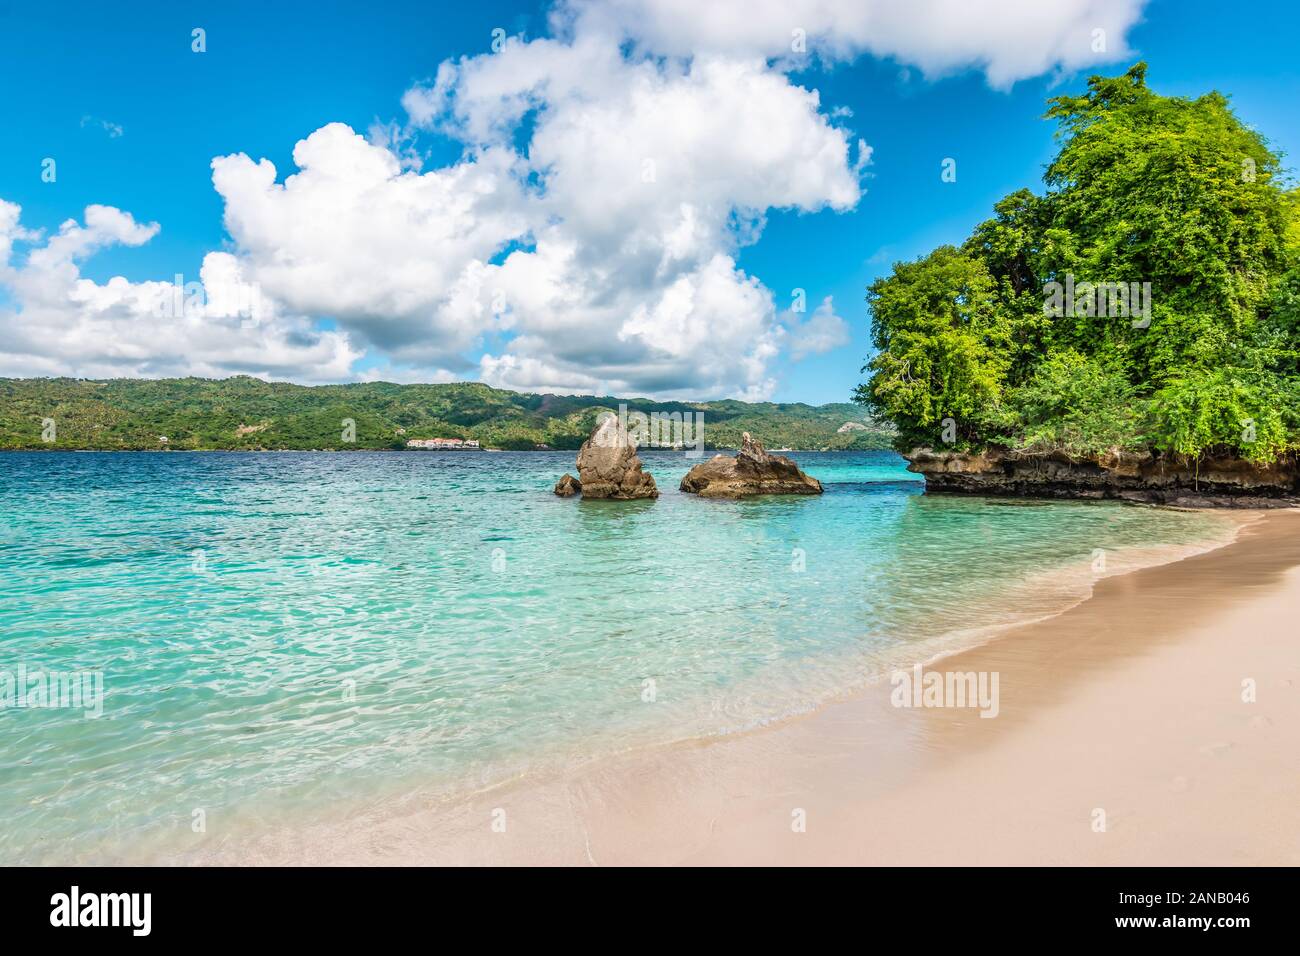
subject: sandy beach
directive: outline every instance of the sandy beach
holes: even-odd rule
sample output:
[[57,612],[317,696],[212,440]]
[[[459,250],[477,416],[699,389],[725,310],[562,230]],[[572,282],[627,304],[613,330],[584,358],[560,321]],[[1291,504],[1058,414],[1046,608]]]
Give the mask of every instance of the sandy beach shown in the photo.
[[888,680],[810,715],[757,731],[604,760],[553,778],[528,777],[452,803],[382,808],[340,824],[285,829],[212,847],[187,862],[343,864],[775,865],[874,864],[901,865],[1204,865],[1300,863],[1300,560],[1300,512],[1251,513],[1234,542],[1205,554],[1100,580],[1090,598],[1052,618],[1008,629],[984,645],[932,662],[925,671],[998,675],[997,715],[986,720],[975,707],[895,707]]

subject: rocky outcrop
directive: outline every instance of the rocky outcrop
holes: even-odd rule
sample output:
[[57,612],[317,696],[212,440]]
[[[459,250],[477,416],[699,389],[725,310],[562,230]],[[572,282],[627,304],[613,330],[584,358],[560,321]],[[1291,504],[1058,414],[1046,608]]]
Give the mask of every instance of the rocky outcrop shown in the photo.
[[746,431],[743,435],[742,447],[735,457],[718,455],[693,467],[682,480],[680,487],[681,491],[699,494],[704,497],[738,497],[769,494],[820,494],[823,490],[819,481],[803,473],[790,458],[767,453],[762,444],[754,439]]
[[1111,499],[1188,507],[1286,507],[1300,503],[1300,473],[1293,459],[1270,465],[1259,465],[1234,457],[1211,457],[1197,462],[1149,453],[1118,453],[1097,458],[1078,458],[1060,452],[1038,453],[989,448],[976,452],[941,451],[920,447],[907,454],[909,470],[925,476],[927,492],[1060,498]]
[[562,497],[569,497],[581,493],[582,489],[581,481],[566,473],[557,483],[554,489],[555,494]]
[[[619,418],[610,414],[603,416],[586,442],[581,446],[577,458],[579,477],[576,481],[570,478],[574,489],[568,493],[580,492],[584,499],[612,499],[625,500],[658,497],[658,491],[653,477],[642,470],[642,464],[636,452],[636,444]],[[566,481],[562,478],[555,490],[558,495]]]

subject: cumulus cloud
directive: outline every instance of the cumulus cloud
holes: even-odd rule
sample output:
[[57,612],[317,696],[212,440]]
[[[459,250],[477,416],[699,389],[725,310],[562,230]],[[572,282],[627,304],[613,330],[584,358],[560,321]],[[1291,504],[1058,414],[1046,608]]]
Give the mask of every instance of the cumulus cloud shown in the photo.
[[390,149],[372,144],[343,124],[328,124],[297,144],[292,155],[299,171],[279,183],[274,165],[266,159],[255,162],[242,153],[213,160],[213,183],[225,202],[225,222],[249,279],[290,311],[329,318],[402,363],[458,363],[490,321],[491,294],[483,283],[489,260],[507,242],[526,233],[530,217],[517,170],[519,159],[512,151],[491,147],[460,163],[424,173],[406,169]]
[[790,315],[787,320],[790,356],[797,362],[810,355],[826,353],[851,341],[848,323],[834,312],[833,297],[827,296],[806,321],[799,321],[797,316]]
[[695,0],[570,0],[557,10],[556,20],[573,30],[621,37],[654,54],[683,57],[704,53],[771,58],[790,68],[805,65],[808,57],[828,61],[847,60],[864,53],[913,65],[932,78],[966,68],[980,68],[996,88],[1053,70],[1074,70],[1128,56],[1125,34],[1139,19],[1146,0],[991,0],[985,3],[968,0],[725,0],[702,4]]
[[[766,286],[737,266],[741,248],[760,237],[769,210],[849,210],[857,204],[870,148],[839,125],[849,118],[824,107],[817,92],[795,80],[789,69],[800,64],[791,42],[801,30],[810,55],[826,60],[871,53],[905,59],[932,75],[961,67],[980,67],[998,85],[1054,67],[1069,68],[1101,59],[1092,30],[1111,31],[1115,56],[1139,4],[1098,0],[1052,5],[1008,1],[974,15],[965,4],[928,0],[901,11],[897,4],[819,1],[689,4],[671,0],[572,1],[556,7],[550,38],[507,41],[499,51],[442,63],[431,81],[408,90],[402,99],[412,128],[440,131],[465,143],[468,164],[513,154],[487,170],[501,183],[498,211],[510,208],[480,233],[483,249],[459,243],[440,282],[420,283],[428,301],[400,327],[419,343],[378,337],[394,310],[342,317],[346,326],[385,348],[425,349],[419,359],[455,367],[449,356],[480,331],[493,339],[479,361],[479,377],[493,384],[520,389],[762,397],[774,389],[773,362],[785,346],[795,360],[847,343],[847,326],[826,302],[804,323],[781,323]],[[321,271],[349,273],[341,263]],[[380,140],[401,141],[390,131]]]
[[[693,397],[770,395],[781,354],[796,360],[846,344],[848,328],[828,297],[807,319],[777,314],[770,289],[741,266],[743,248],[761,238],[769,211],[851,211],[858,203],[871,148],[846,127],[853,115],[826,105],[805,77],[811,68],[866,53],[918,68],[928,76],[975,67],[996,87],[1051,70],[1068,70],[1125,55],[1124,34],[1139,16],[1143,0],[1005,0],[977,5],[958,0],[718,0],[563,0],[552,10],[550,37],[510,40],[497,52],[448,61],[402,96],[406,122],[372,125],[366,137],[339,123],[328,124],[296,143],[291,171],[240,153],[213,159],[212,170],[231,243],[203,260],[204,303],[176,318],[160,317],[149,304],[169,292],[170,283],[92,282],[80,276],[79,263],[107,244],[140,245],[159,230],[111,207],[92,206],[45,241],[18,226],[17,206],[0,202],[0,278],[16,305],[0,312],[0,373],[223,374],[240,371],[310,380],[471,376],[516,389]],[[421,133],[449,135],[464,148],[458,161],[431,170],[415,148]],[[245,291],[257,290],[259,318],[249,323]],[[14,248],[30,245],[22,264],[9,264]]]
[[737,250],[760,234],[764,215],[769,209],[850,210],[860,197],[860,171],[870,151],[822,115],[818,93],[796,85],[758,60],[696,57],[687,64],[625,59],[614,45],[580,39],[571,44],[542,41],[510,43],[499,53],[445,66],[432,86],[406,96],[413,120],[454,132],[481,149],[501,148],[525,114],[545,103],[534,124],[526,158],[539,187],[528,195],[532,243],[484,270],[483,281],[503,296],[502,329],[515,335],[502,352],[483,357],[480,370],[485,381],[517,389],[622,391],[663,395],[724,394],[764,397],[774,386],[769,370],[778,331],[770,292],[736,266]]
[[[20,206],[0,199],[0,282],[14,303],[0,306],[0,376],[73,375],[89,377],[195,375],[222,377],[238,373],[329,381],[345,376],[359,354],[340,333],[316,332],[308,319],[284,316],[272,305],[240,291],[252,289],[233,255],[212,252],[205,257],[199,278],[192,283],[158,282],[133,283],[118,275],[102,285],[81,276],[79,263],[97,251],[115,245],[140,246],[159,232],[158,223],[137,223],[129,213],[103,205],[87,206],[82,224],[69,219],[49,238],[20,226]],[[17,246],[27,246],[22,262],[14,262]]]

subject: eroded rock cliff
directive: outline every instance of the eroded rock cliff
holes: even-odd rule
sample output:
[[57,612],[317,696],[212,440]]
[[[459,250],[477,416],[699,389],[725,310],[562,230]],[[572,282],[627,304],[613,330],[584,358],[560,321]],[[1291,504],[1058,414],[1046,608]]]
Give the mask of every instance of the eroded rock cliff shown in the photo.
[[906,455],[910,471],[925,475],[928,492],[1037,497],[1111,499],[1189,507],[1285,507],[1300,503],[1300,473],[1293,459],[1261,466],[1238,458],[1211,457],[1198,462],[1145,454],[1123,453],[1085,460],[1061,453],[1039,454],[992,448],[977,452],[945,451],[919,447]]

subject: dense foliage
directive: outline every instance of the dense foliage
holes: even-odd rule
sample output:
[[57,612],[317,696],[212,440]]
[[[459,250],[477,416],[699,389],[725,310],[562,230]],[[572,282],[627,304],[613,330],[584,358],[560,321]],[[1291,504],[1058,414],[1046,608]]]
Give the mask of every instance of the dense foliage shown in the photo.
[[1084,95],[1055,97],[1046,115],[1059,123],[1060,148],[1046,171],[1043,196],[1022,189],[1004,198],[961,247],[943,246],[915,262],[902,263],[867,289],[877,353],[863,370],[872,373],[855,398],[897,425],[899,448],[1001,446],[1091,456],[1143,449],[1191,458],[1230,453],[1264,463],[1293,452],[1300,444],[1300,201],[1264,138],[1240,122],[1219,92],[1192,99],[1157,95],[1145,85],[1146,65],[1139,63],[1118,78],[1092,77]]
[[[520,394],[473,383],[418,385],[371,383],[311,387],[240,377],[218,380],[192,378],[163,380],[0,379],[0,448],[125,449],[399,449],[410,439],[449,437],[478,439],[484,447],[497,449],[576,448],[587,438],[602,410],[618,411],[619,398]],[[851,403],[821,406],[723,401],[704,403],[658,403],[636,398],[625,402],[631,411],[703,413],[706,447],[738,447],[742,431],[751,431],[770,447],[815,448],[888,448],[893,430],[875,423]],[[345,439],[346,420],[354,422],[352,442]],[[866,427],[839,431],[850,420]]]

